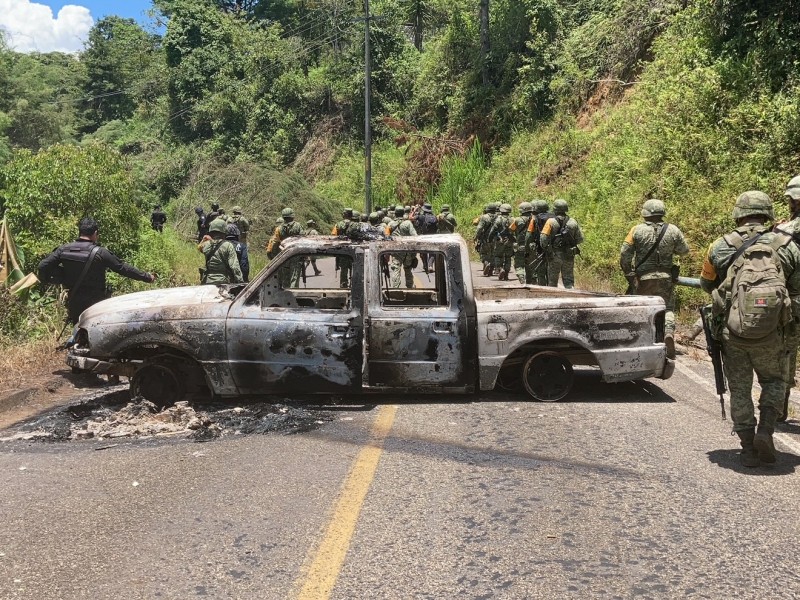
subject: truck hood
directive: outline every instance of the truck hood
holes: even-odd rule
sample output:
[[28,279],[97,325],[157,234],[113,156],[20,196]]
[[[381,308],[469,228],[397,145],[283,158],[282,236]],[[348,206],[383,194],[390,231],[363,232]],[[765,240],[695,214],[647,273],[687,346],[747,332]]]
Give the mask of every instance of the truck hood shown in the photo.
[[188,311],[205,314],[218,311],[211,310],[191,311],[191,307],[206,304],[216,303],[229,305],[235,295],[227,293],[227,286],[202,285],[196,286],[164,289],[132,293],[108,299],[95,304],[81,314],[80,324],[100,320],[106,323],[125,322],[142,318],[157,318],[165,312],[173,312],[178,309],[182,312]]

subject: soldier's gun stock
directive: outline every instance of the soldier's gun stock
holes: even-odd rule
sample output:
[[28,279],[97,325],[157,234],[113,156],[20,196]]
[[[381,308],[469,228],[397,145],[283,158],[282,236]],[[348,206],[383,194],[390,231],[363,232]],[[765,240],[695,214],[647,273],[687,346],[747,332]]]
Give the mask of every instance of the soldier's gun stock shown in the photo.
[[706,340],[706,345],[707,351],[712,361],[714,373],[716,392],[719,396],[722,416],[722,420],[726,420],[726,415],[724,403],[724,394],[727,390],[725,377],[722,362],[722,350],[721,343],[713,337],[711,329],[711,306],[700,307],[700,315]]

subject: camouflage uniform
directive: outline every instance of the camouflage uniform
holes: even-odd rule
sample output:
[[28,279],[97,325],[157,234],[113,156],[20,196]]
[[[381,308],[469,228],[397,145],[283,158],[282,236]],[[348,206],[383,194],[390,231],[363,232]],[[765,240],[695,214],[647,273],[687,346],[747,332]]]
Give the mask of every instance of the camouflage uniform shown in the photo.
[[[405,284],[406,288],[410,289],[414,288],[413,274],[412,271],[415,254],[411,253],[400,253],[396,254],[392,254],[389,262],[390,284],[392,288],[401,288],[401,273],[405,275]],[[402,206],[398,205],[395,211],[395,219],[390,222],[385,228],[385,236],[395,238],[410,236],[416,236],[417,233],[411,221],[407,218]]]
[[[345,208],[342,212],[343,219],[337,223],[332,230],[331,234],[335,236],[348,236],[353,222],[352,220],[354,212],[352,208]],[[350,278],[352,267],[352,262],[336,257],[335,267],[339,272],[340,288],[350,288]]]
[[[788,417],[788,403],[791,390],[796,384],[796,377],[798,346],[800,346],[800,310],[793,312],[794,320],[785,333],[785,342],[787,354],[785,380],[787,384],[782,413],[778,421],[786,421]],[[785,191],[784,196],[789,204],[792,220],[774,228],[778,232],[783,232],[793,236],[796,244],[800,243],[800,176],[796,176],[790,180]],[[800,302],[797,298],[792,298],[793,305]]]
[[[775,458],[772,437],[775,421],[782,413],[785,394],[788,352],[783,343],[776,344],[772,335],[768,343],[744,345],[733,340],[723,319],[719,325],[725,373],[728,382],[733,430],[739,434],[743,450],[741,459],[744,466],[758,466],[759,461],[774,462]],[[760,216],[773,219],[771,199],[761,192],[745,192],[737,200],[733,215],[739,225],[734,231],[743,241],[762,233],[759,241],[776,247],[786,281],[786,286],[792,300],[792,311],[795,322],[799,314],[797,300],[800,296],[800,250],[790,237],[772,233],[765,224],[747,222],[747,217]],[[737,251],[723,236],[713,242],[709,248],[701,274],[701,288],[710,293],[725,280],[729,261]],[[760,414],[757,433],[754,438],[755,417],[752,396],[753,371],[758,378],[761,389],[759,404]],[[778,330],[775,335],[782,341],[786,331]]]
[[519,205],[521,216],[514,219],[509,228],[515,238],[514,249],[514,266],[517,278],[522,284],[528,284],[533,282],[533,272],[529,265],[527,238],[527,231],[532,218],[533,208],[532,204],[528,202],[524,202]]
[[579,252],[578,245],[583,242],[583,235],[576,220],[567,216],[568,207],[566,201],[557,199],[554,205],[555,216],[547,220],[541,233],[541,245],[545,253],[548,276],[548,286],[557,287],[560,274],[565,289],[570,289],[574,287],[574,258]]
[[209,226],[209,233],[222,235],[217,239],[204,241],[197,247],[206,259],[205,275],[201,283],[206,284],[222,284],[243,282],[244,278],[234,244],[225,239],[227,225],[223,219],[215,219]]
[[454,216],[450,211],[450,206],[445,204],[441,206],[441,211],[437,216],[437,233],[441,234],[450,233],[454,233],[457,226],[457,222]]
[[242,214],[242,210],[240,206],[233,206],[232,211],[233,215],[228,219],[228,223],[236,225],[240,233],[239,238],[240,243],[247,245],[247,239],[250,226],[249,222]]
[[[290,237],[303,236],[303,229],[299,222],[294,221],[294,211],[290,208],[283,208],[282,213],[283,223],[275,229],[272,240],[270,240],[270,246],[274,248],[278,247],[281,241]],[[300,283],[303,266],[303,259],[299,257],[295,257],[290,260],[281,268],[278,278],[279,284],[285,289],[294,288],[298,288]]]
[[[636,293],[642,295],[656,295],[661,297],[666,303],[665,334],[671,338],[675,331],[674,298],[674,285],[671,274],[674,255],[682,256],[688,254],[689,250],[683,234],[677,226],[659,221],[665,214],[664,203],[658,200],[652,199],[645,202],[642,212],[645,222],[634,226],[629,232],[622,245],[620,253],[620,266],[626,277],[636,277]],[[650,252],[664,227],[667,228],[657,248]],[[674,341],[669,352],[674,356]],[[648,253],[647,259],[643,264],[639,264]]]
[[479,217],[475,237],[475,244],[480,256],[481,261],[484,268],[484,274],[491,275],[493,256],[493,245],[488,238],[489,232],[493,225],[497,208],[496,203],[491,203],[485,207],[485,213]]
[[541,219],[546,223],[548,219],[555,215],[548,212],[549,208],[548,203],[543,200],[536,200],[533,204],[533,215],[529,223],[526,238],[526,247],[528,248],[529,264],[529,269],[532,273],[532,283],[542,286],[548,286],[547,271],[547,264],[546,255],[541,246],[541,231],[539,231],[539,223]]
[[514,220],[510,215],[512,208],[510,204],[505,203],[500,206],[500,214],[496,217],[488,235],[489,239],[493,241],[494,245],[493,260],[493,269],[498,270],[498,278],[501,280],[507,280],[511,269],[511,263],[514,252],[514,244],[515,236],[513,232],[510,228]]

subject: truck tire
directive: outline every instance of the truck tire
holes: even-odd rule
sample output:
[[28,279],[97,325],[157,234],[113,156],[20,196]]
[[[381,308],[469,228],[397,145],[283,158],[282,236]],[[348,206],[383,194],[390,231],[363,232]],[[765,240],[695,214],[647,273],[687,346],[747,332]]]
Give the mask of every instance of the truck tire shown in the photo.
[[559,353],[551,351],[542,351],[531,356],[525,361],[522,371],[522,379],[525,389],[533,399],[548,402],[554,402],[562,399],[568,394],[572,387],[574,379],[573,369],[571,363]]
[[141,397],[151,402],[160,408],[171,405],[178,401],[182,400],[185,394],[185,388],[178,372],[171,363],[147,362],[135,372],[131,379],[130,390],[131,398]]

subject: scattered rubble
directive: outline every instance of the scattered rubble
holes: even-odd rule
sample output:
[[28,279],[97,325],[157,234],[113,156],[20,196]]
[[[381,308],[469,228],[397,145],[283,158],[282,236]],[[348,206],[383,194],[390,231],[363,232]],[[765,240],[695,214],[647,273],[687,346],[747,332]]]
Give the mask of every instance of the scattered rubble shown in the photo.
[[[8,435],[0,438],[0,442],[19,441],[42,441],[105,440],[119,438],[144,438],[164,436],[186,437],[198,442],[210,441],[226,435],[243,435],[279,432],[288,434],[311,430],[333,418],[327,413],[287,405],[258,403],[233,407],[229,405],[208,403],[191,405],[187,402],[180,402],[161,411],[152,403],[141,397],[125,403],[89,401],[61,408],[25,422],[7,431]],[[106,444],[102,449],[112,447]]]

